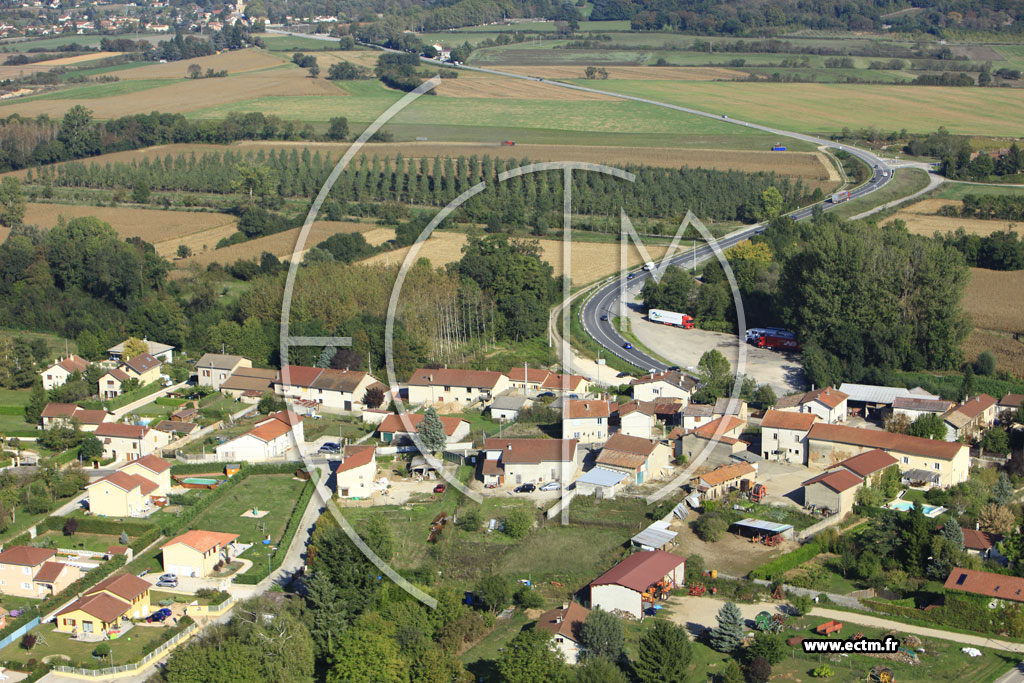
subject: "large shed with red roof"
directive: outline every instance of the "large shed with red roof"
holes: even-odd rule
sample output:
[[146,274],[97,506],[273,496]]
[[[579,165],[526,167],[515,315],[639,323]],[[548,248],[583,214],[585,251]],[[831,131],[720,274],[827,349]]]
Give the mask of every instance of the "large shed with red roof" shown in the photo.
[[682,557],[660,550],[635,552],[603,574],[590,584],[591,608],[599,607],[610,612],[619,611],[627,613],[638,619],[642,617],[645,601],[644,594],[660,583],[670,588],[685,582],[685,561]]

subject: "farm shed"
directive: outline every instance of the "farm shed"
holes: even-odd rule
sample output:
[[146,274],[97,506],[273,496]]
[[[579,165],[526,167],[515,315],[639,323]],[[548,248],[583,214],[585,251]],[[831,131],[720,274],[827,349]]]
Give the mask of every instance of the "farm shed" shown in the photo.
[[514,421],[518,418],[519,412],[529,405],[528,399],[523,396],[519,396],[503,395],[495,398],[489,408],[492,419],[503,421]]
[[842,514],[851,511],[856,500],[856,492],[864,482],[861,477],[845,469],[839,469],[829,471],[808,480],[802,483],[805,507],[811,507],[832,514]]
[[669,530],[670,523],[659,519],[631,538],[631,542],[633,546],[641,549],[650,551],[657,550],[664,550],[674,543],[677,533],[673,531]]
[[599,607],[610,612],[618,611],[626,613],[638,619],[643,616],[644,593],[661,581],[671,587],[683,582],[685,575],[685,561],[682,557],[660,550],[635,552],[590,584],[591,600],[591,608]]
[[609,469],[601,467],[594,467],[575,481],[576,493],[580,495],[594,495],[599,499],[613,499],[617,490],[628,475],[624,472]]
[[745,537],[752,537],[770,535],[781,535],[783,538],[791,540],[794,536],[794,528],[792,525],[754,519],[752,518],[747,518],[734,523],[732,527],[738,535]]

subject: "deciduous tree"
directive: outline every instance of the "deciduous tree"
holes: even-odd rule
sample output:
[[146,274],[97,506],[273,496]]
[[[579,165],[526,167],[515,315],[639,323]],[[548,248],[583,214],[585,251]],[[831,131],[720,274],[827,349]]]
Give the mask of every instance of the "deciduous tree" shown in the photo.
[[588,615],[580,630],[581,643],[589,655],[606,658],[613,661],[621,655],[624,643],[624,632],[622,624],[618,617],[596,606]]

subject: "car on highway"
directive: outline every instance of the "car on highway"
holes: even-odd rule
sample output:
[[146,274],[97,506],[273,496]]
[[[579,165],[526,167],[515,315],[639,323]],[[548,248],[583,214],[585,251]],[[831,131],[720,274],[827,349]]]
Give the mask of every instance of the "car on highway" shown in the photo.
[[680,366],[673,365],[668,368],[669,371],[679,372],[681,370]]
[[433,493],[440,494],[440,493],[444,493],[446,489],[446,485],[442,483],[438,483],[433,489]]
[[536,486],[531,483],[527,483],[516,487],[514,490],[515,493],[531,493],[536,490]]
[[627,277],[627,279],[632,279],[636,277],[637,275],[637,273],[629,273]]
[[633,345],[629,342],[626,342],[623,346],[623,348],[629,350],[633,349]]
[[556,481],[551,481],[541,486],[540,489],[542,491],[555,491],[561,489],[561,484]]
[[602,315],[601,314],[600,320],[603,321],[607,321],[609,320],[609,316],[606,314]]

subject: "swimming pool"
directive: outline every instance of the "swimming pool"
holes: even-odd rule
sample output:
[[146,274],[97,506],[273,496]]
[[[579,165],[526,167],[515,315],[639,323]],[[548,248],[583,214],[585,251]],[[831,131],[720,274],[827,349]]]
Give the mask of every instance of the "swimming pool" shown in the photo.
[[[901,500],[897,500],[889,503],[887,507],[891,509],[903,512],[910,511],[914,506],[913,501]],[[922,511],[924,516],[932,518],[936,517],[946,511],[945,507],[922,504]]]
[[188,477],[181,480],[181,483],[187,485],[189,484],[199,486],[216,486],[219,482],[219,480],[210,478]]

